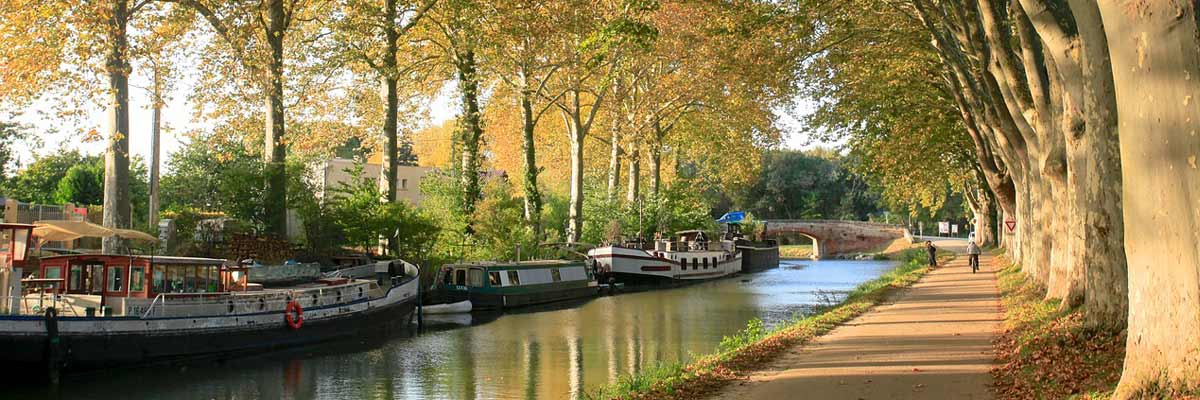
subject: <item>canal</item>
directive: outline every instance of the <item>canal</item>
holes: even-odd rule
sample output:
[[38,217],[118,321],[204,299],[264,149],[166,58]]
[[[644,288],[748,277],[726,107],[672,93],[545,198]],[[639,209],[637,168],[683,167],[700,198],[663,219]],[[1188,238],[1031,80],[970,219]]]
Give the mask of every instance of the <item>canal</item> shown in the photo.
[[655,363],[678,361],[713,351],[723,336],[738,332],[752,318],[761,318],[769,325],[803,312],[824,301],[839,300],[846,291],[895,267],[894,261],[830,261],[784,260],[778,269],[675,289],[622,294],[546,309],[500,315],[430,316],[423,334],[392,339],[382,343],[340,343],[304,351],[276,353],[220,362],[209,361],[149,369],[123,370],[67,378],[57,389],[31,388],[21,397],[210,399],[389,399],[393,398],[454,399],[544,399],[579,398],[585,391]]

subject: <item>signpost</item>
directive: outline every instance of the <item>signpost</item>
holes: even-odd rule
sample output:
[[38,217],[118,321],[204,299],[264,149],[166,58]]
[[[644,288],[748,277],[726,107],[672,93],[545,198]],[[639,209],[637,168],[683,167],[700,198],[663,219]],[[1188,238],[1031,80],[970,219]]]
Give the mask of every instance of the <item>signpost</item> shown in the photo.
[[1006,218],[1004,222],[1005,227],[1007,233],[1015,233],[1015,228],[1016,230],[1017,223],[1014,219],[1008,218]]
[[939,232],[939,234],[949,234],[950,232],[950,223],[948,222],[938,222]]
[[959,226],[958,224],[952,224],[951,227],[951,232],[953,235],[957,235],[958,234]]

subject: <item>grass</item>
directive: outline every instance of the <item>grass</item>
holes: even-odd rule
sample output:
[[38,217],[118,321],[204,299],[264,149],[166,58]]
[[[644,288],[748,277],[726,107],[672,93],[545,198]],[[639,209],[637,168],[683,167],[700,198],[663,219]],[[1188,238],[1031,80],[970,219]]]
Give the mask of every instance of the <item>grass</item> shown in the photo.
[[785,245],[779,247],[780,258],[809,258],[812,254],[812,244],[804,244],[802,245]]
[[1110,397],[1120,377],[1124,355],[1125,335],[1087,330],[1083,323],[1083,311],[1079,308],[1062,309],[1059,300],[1044,300],[1045,289],[1025,277],[1018,265],[1010,265],[999,272],[998,280],[1005,312],[1005,331],[996,342],[997,361],[1000,366],[992,370],[998,399],[1033,399],[1056,398],[1096,399]]
[[839,304],[825,308],[808,317],[798,316],[773,328],[767,328],[760,319],[751,320],[746,329],[724,338],[713,353],[697,357],[689,363],[658,364],[634,374],[625,375],[607,385],[587,391],[585,395],[590,399],[689,399],[715,390],[727,383],[741,378],[747,373],[780,354],[784,349],[806,342],[861,314],[880,302],[894,289],[908,286],[917,281],[927,270],[922,248],[902,252],[900,266],[876,279],[861,284]]

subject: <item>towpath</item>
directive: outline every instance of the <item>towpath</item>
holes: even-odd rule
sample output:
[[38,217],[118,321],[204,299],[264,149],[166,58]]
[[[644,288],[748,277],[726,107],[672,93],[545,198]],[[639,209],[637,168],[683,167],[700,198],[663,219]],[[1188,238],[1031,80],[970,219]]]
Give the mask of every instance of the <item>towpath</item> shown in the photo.
[[[992,399],[990,370],[993,362],[992,341],[1002,328],[1002,315],[992,257],[985,254],[981,259],[981,272],[972,274],[965,254],[929,273],[909,288],[896,293],[886,302],[807,344],[791,349],[745,381],[732,384],[714,397],[724,399]],[[965,253],[965,240],[933,240],[939,248]]]

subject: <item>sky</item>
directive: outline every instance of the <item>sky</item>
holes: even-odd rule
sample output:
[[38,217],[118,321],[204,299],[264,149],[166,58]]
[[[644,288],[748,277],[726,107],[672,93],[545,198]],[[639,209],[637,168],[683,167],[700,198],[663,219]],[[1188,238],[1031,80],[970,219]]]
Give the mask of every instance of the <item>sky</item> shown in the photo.
[[[23,143],[17,145],[18,165],[22,168],[32,162],[35,154],[44,155],[64,149],[76,149],[88,155],[103,155],[105,144],[103,140],[86,142],[82,133],[94,129],[104,133],[107,122],[106,110],[98,105],[89,108],[86,118],[74,123],[55,118],[35,117],[35,113],[27,113],[18,116],[17,120],[31,127],[30,131],[42,139],[40,144]],[[163,111],[163,122],[167,128],[162,135],[161,151],[164,171],[169,155],[181,149],[185,143],[182,133],[198,128],[203,128],[203,122],[193,120],[194,105],[187,101],[187,93],[195,84],[194,79],[187,75],[175,84],[176,88]],[[147,78],[136,74],[131,78],[130,149],[132,154],[149,162],[151,150],[150,136],[151,128],[151,116],[149,93],[141,88],[150,86]],[[783,147],[791,149],[805,149],[828,143],[811,143],[802,122],[795,118],[811,111],[811,103],[799,100],[796,108],[777,112],[779,124],[785,134]],[[435,125],[455,117],[457,113],[452,91],[446,90],[427,104],[430,123]],[[31,106],[35,108],[49,108],[47,102],[41,101]]]

